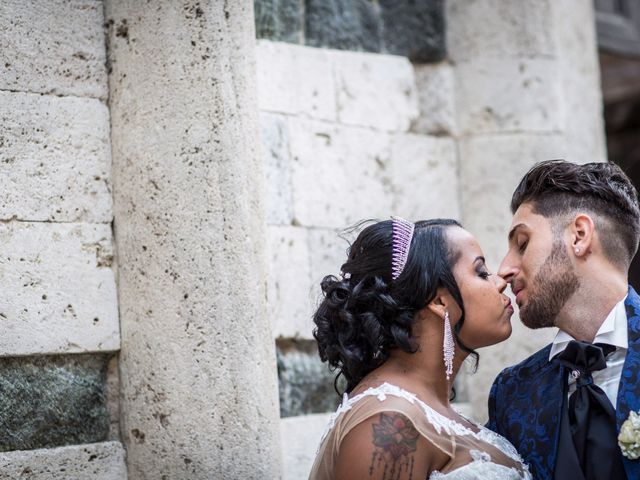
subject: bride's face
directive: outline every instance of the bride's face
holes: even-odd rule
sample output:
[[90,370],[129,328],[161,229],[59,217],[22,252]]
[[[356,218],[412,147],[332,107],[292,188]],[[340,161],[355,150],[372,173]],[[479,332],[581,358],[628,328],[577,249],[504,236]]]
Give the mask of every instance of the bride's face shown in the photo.
[[[467,347],[475,349],[495,344],[507,339],[511,335],[512,327],[510,321],[514,311],[509,298],[503,294],[507,283],[500,277],[490,272],[485,264],[484,256],[476,239],[466,230],[457,227],[446,230],[449,244],[458,254],[458,259],[453,269],[453,273],[460,290],[465,310],[465,320],[459,335],[460,339]],[[459,320],[459,314],[451,318],[453,325]]]

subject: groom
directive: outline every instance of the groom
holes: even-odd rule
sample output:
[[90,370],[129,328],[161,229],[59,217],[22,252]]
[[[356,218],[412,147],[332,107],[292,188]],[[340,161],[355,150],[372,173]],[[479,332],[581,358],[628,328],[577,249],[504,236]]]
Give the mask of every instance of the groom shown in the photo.
[[[628,178],[617,166],[608,163],[574,164],[562,161],[537,163],[523,178],[513,194],[511,205],[513,218],[508,237],[509,249],[497,272],[510,283],[520,309],[520,320],[529,328],[559,327],[559,331],[552,343],[519,364],[501,371],[493,384],[489,400],[489,428],[509,439],[519,451],[536,479],[579,480],[640,479],[639,453],[618,447],[618,435],[623,424],[634,434],[629,415],[640,410],[640,298],[627,282],[629,265],[637,250],[640,233],[640,213],[636,191]],[[635,433],[640,437],[640,424]]]

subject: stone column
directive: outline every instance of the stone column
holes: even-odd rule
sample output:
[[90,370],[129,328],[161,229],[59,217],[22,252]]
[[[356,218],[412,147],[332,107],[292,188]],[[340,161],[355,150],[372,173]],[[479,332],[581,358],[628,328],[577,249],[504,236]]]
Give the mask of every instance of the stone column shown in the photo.
[[119,267],[118,282],[122,332],[121,373],[121,426],[130,479],[278,478],[280,474],[277,392],[274,346],[266,313],[262,168],[258,153],[258,127],[255,70],[255,41],[252,2],[212,0],[190,1],[157,0],[151,4],[130,0],[106,0],[106,15],[109,28],[109,43],[116,242]]

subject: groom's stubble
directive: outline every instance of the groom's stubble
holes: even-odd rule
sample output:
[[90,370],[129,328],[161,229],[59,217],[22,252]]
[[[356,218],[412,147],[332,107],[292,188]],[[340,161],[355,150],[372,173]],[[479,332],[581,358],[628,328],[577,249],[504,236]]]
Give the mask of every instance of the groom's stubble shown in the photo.
[[520,311],[520,319],[525,326],[535,329],[555,326],[556,319],[562,308],[580,286],[580,281],[575,272],[565,245],[561,237],[555,239],[550,253],[535,276],[533,283],[528,286],[529,301]]

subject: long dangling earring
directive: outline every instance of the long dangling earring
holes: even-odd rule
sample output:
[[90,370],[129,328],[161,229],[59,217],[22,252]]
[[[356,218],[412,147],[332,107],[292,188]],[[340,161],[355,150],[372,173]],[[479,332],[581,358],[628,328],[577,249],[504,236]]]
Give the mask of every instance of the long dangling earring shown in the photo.
[[443,352],[443,356],[444,360],[446,376],[448,382],[453,372],[453,360],[455,349],[455,345],[454,340],[452,334],[449,313],[445,310],[444,325]]

